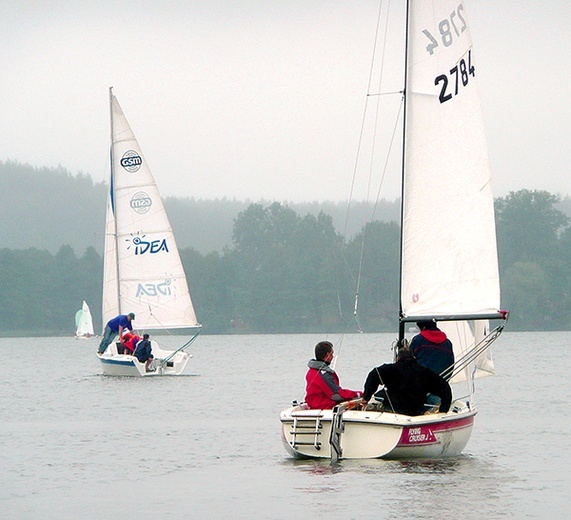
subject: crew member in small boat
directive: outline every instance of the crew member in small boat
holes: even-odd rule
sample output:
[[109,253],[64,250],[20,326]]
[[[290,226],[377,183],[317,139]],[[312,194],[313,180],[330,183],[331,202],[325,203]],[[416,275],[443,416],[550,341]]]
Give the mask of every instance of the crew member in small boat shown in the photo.
[[128,332],[123,335],[122,339],[122,343],[125,348],[125,354],[133,355],[136,346],[138,342],[144,338],[134,333]]
[[442,375],[447,371],[450,373],[455,360],[451,341],[447,338],[446,334],[438,328],[435,320],[426,320],[415,323],[421,332],[412,338],[409,347],[417,361],[421,365],[431,369],[436,373]]
[[305,402],[312,409],[331,409],[341,402],[357,398],[362,396],[362,392],[339,387],[339,378],[335,371],[329,366],[334,357],[334,353],[333,344],[328,341],[320,341],[315,347],[315,359],[310,360],[308,363],[309,368],[306,374],[306,389]]
[[145,363],[145,369],[147,373],[153,371],[149,366],[153,359],[151,342],[149,338],[149,334],[144,334],[142,339],[137,343],[134,351],[134,355],[140,363]]
[[419,364],[413,355],[410,349],[405,347],[399,350],[396,363],[384,364],[373,369],[367,376],[364,387],[363,400],[369,401],[380,385],[384,385],[384,389],[375,394],[375,399],[383,401],[383,410],[393,411],[397,413],[412,416],[425,414],[425,401],[428,393],[438,396],[441,400],[439,412],[447,412],[451,406],[452,394],[450,386],[445,379],[431,370]]
[[118,334],[119,340],[122,341],[123,331],[126,329],[133,331],[132,321],[136,320],[134,312],[127,315],[119,315],[109,321],[106,325],[103,336],[98,349],[98,354],[103,354],[109,345]]

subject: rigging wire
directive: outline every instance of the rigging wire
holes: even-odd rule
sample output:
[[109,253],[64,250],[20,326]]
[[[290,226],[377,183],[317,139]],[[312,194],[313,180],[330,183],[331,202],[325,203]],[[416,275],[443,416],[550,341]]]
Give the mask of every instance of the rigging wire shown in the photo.
[[[369,159],[366,195],[366,202],[370,202],[373,182],[375,158],[378,139],[378,131],[381,108],[380,98],[385,95],[398,94],[403,95],[398,111],[390,140],[388,146],[384,164],[371,215],[363,229],[361,240],[358,266],[356,276],[344,255],[343,257],[347,270],[355,284],[355,293],[352,320],[354,321],[359,332],[363,332],[359,317],[359,300],[365,255],[365,248],[370,223],[374,220],[378,207],[381,192],[388,169],[388,165],[399,125],[404,100],[403,91],[382,93],[382,89],[385,64],[385,60],[381,58],[376,89],[376,93],[371,92],[374,79],[377,49],[380,45],[381,56],[384,58],[386,51],[390,5],[390,0],[385,4],[387,9],[383,10],[383,0],[379,4],[375,34],[366,95],[362,118],[347,210],[343,235],[347,237],[348,222],[355,189],[357,174],[362,153],[363,142],[367,117],[370,111],[369,104],[369,98],[376,97],[376,105],[375,109],[371,150]],[[379,44],[383,11],[385,14],[382,43]]]

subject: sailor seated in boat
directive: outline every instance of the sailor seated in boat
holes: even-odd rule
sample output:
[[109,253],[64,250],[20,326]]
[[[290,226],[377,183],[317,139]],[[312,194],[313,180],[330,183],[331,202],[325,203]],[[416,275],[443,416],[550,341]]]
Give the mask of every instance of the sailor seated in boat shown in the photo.
[[445,377],[450,373],[455,361],[452,343],[444,332],[438,328],[436,320],[423,320],[416,323],[420,332],[412,338],[409,346],[412,353],[420,365],[424,366]]
[[149,334],[144,334],[142,339],[136,344],[135,350],[133,355],[137,358],[140,363],[145,363],[145,368],[146,372],[152,372],[155,370],[150,367],[150,363],[153,361],[154,357],[151,352],[152,352],[151,342],[149,338]]
[[339,378],[335,371],[329,366],[334,357],[333,344],[327,341],[321,341],[315,347],[315,359],[310,360],[308,363],[309,368],[306,374],[306,390],[305,403],[312,409],[331,409],[341,402],[361,397],[361,392],[353,390],[341,388],[339,385]]
[[[363,397],[364,401],[370,401],[374,394],[377,401],[382,400],[382,410],[412,416],[425,414],[425,399],[428,393],[436,395],[441,399],[439,412],[448,412],[452,399],[452,394],[450,386],[446,380],[431,370],[422,366],[417,362],[409,348],[404,347],[399,350],[396,363],[384,364],[373,369],[368,375],[365,382]],[[377,393],[377,389],[384,384],[384,389]]]

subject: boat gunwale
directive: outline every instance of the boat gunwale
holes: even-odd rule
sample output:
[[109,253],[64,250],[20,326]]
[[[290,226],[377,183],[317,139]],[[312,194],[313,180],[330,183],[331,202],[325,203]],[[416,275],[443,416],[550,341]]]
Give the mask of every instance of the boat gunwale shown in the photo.
[[[376,412],[353,410],[348,410],[343,413],[343,422],[355,424],[379,424],[401,428],[432,425],[438,426],[455,422],[469,420],[471,425],[479,410],[473,407],[463,411],[411,416],[389,412]],[[280,420],[282,424],[293,423],[294,419],[305,419],[309,420],[319,418],[321,422],[331,422],[333,419],[333,412],[324,414],[310,413],[314,410],[301,410],[293,412],[291,408],[281,413]],[[319,410],[319,412],[330,411],[328,410]],[[363,414],[368,414],[364,418]]]

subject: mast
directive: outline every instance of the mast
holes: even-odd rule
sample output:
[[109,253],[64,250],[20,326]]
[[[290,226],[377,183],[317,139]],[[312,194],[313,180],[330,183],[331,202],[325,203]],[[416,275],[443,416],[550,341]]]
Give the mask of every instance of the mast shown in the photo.
[[405,192],[404,194],[406,144],[407,99],[408,62],[409,32],[409,20],[410,4],[411,0],[406,0],[405,28],[404,76],[403,95],[403,114],[402,137],[401,189],[401,204],[400,227],[400,250],[399,273],[399,326],[398,339],[400,344],[404,338],[405,334],[405,322],[403,321],[402,300],[403,246],[404,214],[404,202]]
[[110,171],[111,175],[110,186],[110,199],[111,209],[114,218],[114,222],[115,262],[117,277],[117,304],[118,314],[121,314],[120,279],[119,272],[120,268],[118,258],[118,238],[117,219],[116,212],[117,208],[115,202],[115,173],[114,150],[114,129],[113,106],[113,87],[109,87],[110,127]]

